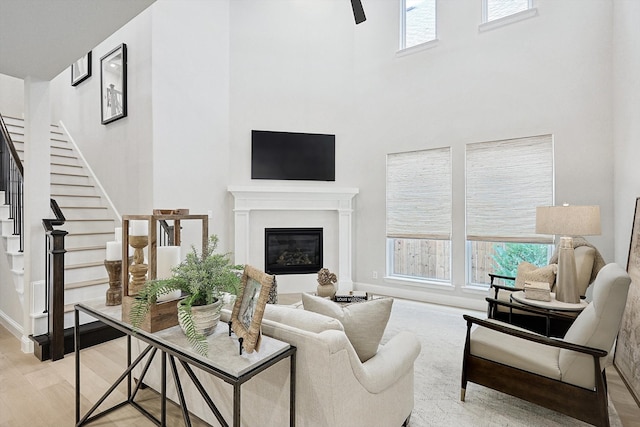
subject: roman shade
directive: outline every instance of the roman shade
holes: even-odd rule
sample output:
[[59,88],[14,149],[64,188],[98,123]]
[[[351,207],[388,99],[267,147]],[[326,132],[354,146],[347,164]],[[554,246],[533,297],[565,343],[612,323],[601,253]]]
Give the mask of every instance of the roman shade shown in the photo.
[[466,148],[466,216],[467,240],[501,242],[552,243],[552,236],[535,234],[536,214],[536,206],[553,205],[554,172],[553,163],[553,135],[536,136],[506,140],[468,144]]
[[387,154],[387,238],[430,239],[450,240],[451,232],[451,147],[391,154]]

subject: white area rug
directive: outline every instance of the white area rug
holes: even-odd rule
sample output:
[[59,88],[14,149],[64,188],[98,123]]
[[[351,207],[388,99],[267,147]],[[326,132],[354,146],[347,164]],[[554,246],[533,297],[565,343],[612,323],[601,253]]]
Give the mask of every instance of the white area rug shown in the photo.
[[[466,327],[462,314],[468,313],[481,318],[487,317],[480,313],[404,300],[395,299],[392,312],[382,343],[402,330],[413,331],[418,337],[423,348],[415,364],[415,403],[410,425],[412,427],[507,426],[511,427],[552,426],[588,426],[588,424],[564,415],[473,383],[468,383],[465,402],[460,402],[461,370]],[[622,427],[622,425],[610,401],[609,407],[611,426]]]

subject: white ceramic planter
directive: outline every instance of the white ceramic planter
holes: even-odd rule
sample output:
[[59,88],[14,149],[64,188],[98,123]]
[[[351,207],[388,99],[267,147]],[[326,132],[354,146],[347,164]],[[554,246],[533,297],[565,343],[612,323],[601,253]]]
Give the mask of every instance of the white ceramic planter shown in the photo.
[[[196,331],[197,332],[205,336],[212,334],[216,327],[220,318],[220,314],[222,306],[222,301],[220,298],[219,300],[210,305],[200,306],[194,306],[191,308],[192,316]],[[179,323],[184,332],[184,330],[182,319],[178,316]],[[182,301],[178,301],[178,306],[180,305]]]

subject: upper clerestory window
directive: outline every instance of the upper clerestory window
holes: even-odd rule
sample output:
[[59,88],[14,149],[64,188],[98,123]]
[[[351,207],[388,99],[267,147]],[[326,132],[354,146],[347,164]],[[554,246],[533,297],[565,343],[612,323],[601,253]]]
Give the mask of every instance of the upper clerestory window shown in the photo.
[[482,0],[483,4],[483,22],[489,22],[509,16],[533,8],[533,0]]
[[535,0],[481,0],[482,4],[482,21],[479,27],[480,32],[491,30],[502,26],[507,25],[537,16],[537,10],[534,4]]
[[402,50],[427,43],[436,39],[437,35],[436,30],[436,0],[401,0],[401,26],[400,49]]

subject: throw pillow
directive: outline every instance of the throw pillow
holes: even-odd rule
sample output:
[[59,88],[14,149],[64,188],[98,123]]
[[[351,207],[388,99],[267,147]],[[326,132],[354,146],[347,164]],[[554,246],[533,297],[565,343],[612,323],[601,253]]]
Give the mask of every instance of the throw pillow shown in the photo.
[[393,298],[383,298],[342,306],[330,300],[312,295],[303,293],[302,300],[304,309],[337,319],[342,323],[345,333],[362,363],[376,354],[390,315],[393,302]]
[[546,282],[549,283],[550,289],[553,289],[557,271],[557,264],[550,264],[546,266],[540,267],[527,262],[523,262],[518,265],[516,279],[515,288],[524,289],[524,281]]

